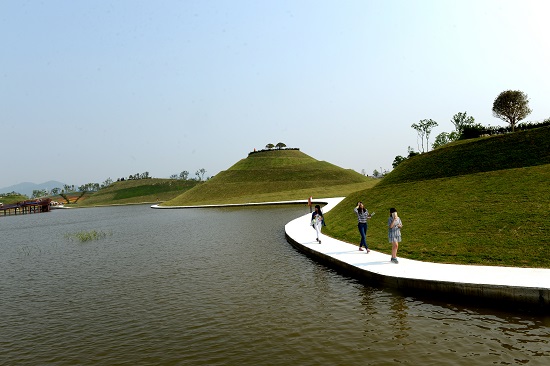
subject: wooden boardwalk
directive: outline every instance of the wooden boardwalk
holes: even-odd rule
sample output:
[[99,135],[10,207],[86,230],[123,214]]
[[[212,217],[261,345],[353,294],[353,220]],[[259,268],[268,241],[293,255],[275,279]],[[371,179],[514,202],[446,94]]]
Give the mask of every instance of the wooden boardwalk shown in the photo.
[[3,213],[3,216],[12,215],[18,215],[34,213],[46,212],[50,212],[50,206],[51,198],[43,198],[45,199],[26,200],[11,204],[3,205],[5,204],[0,205],[0,213]]

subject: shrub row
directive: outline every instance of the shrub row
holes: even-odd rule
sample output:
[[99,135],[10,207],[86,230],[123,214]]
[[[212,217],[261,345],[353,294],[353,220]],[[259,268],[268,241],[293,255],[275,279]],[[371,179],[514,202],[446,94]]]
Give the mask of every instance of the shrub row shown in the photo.
[[267,149],[257,150],[253,151],[248,154],[249,156],[256,153],[266,152],[270,151],[283,150],[301,150],[298,148],[285,148],[287,147],[281,149],[275,148],[277,149]]
[[[462,134],[458,140],[463,140],[477,138],[484,136],[488,136],[499,135],[509,133],[513,131],[510,126],[505,127],[495,126],[484,126],[480,124],[473,125],[464,127]],[[541,127],[550,126],[550,118],[542,122],[534,123],[529,122],[527,123],[520,123],[515,127],[515,131],[523,131]]]

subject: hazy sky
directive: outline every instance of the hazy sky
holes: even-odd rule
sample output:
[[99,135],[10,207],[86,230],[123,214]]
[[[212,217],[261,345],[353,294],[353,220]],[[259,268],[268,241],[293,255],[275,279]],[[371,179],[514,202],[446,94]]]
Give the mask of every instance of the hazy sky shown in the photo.
[[187,169],[192,175],[203,167],[211,177],[245,157],[251,150],[282,142],[315,158],[358,171],[390,170],[395,155],[406,155],[409,146],[419,151],[416,132],[410,126],[422,119],[433,119],[439,124],[432,133],[430,144],[438,133],[452,131],[451,117],[458,112],[466,112],[484,125],[506,125],[491,115],[492,103],[499,93],[507,89],[520,90],[528,94],[533,112],[525,121],[540,121],[550,117],[550,43],[549,2],[523,0],[345,1],[256,0],[194,1],[71,1],[45,1],[1,0],[0,5],[0,133],[2,144],[0,188],[27,181],[38,183],[54,180],[77,185],[146,172],[163,179]]

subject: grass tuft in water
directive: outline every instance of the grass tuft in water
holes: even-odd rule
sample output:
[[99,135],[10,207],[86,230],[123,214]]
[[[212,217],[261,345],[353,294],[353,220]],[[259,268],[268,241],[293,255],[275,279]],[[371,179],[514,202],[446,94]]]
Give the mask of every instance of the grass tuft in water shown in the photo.
[[70,240],[77,240],[81,242],[87,242],[89,241],[102,239],[109,235],[112,235],[112,233],[107,233],[99,230],[91,230],[89,231],[82,231],[74,233],[69,233],[65,234],[65,237]]

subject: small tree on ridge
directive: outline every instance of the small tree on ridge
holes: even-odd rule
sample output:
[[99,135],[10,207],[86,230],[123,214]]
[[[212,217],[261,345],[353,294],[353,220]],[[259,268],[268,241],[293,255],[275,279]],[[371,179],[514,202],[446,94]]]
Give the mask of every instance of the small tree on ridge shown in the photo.
[[[437,122],[430,119],[424,119],[419,121],[419,123],[412,124],[411,127],[417,131],[418,136],[421,140],[421,148],[422,152],[429,151],[429,136],[431,132],[434,127],[438,126]],[[426,141],[426,150],[424,150],[424,138]]]
[[531,113],[531,110],[528,105],[529,100],[526,94],[517,90],[507,90],[500,93],[494,101],[492,110],[494,116],[510,124],[513,133],[517,123]]

